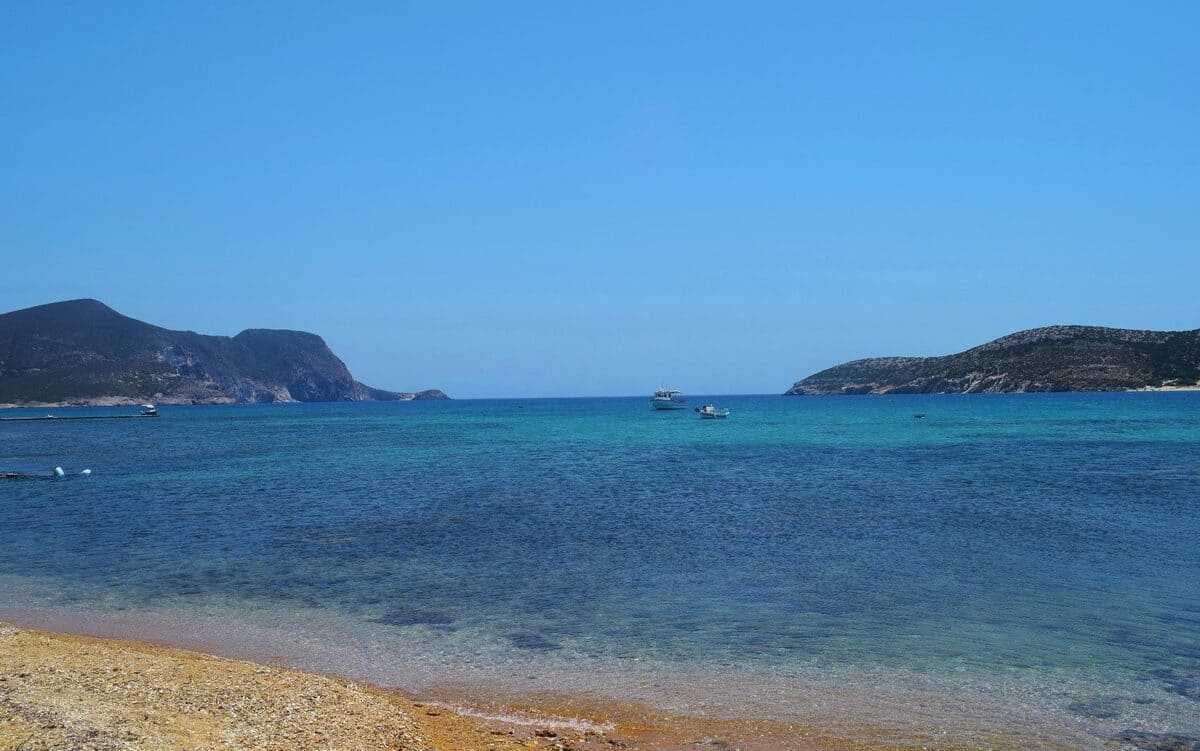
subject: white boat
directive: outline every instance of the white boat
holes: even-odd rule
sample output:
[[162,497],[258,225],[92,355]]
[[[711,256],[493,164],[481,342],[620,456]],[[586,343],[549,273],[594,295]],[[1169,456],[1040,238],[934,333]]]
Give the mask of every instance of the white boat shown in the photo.
[[730,409],[717,409],[711,403],[702,407],[695,408],[701,419],[723,419],[728,417],[730,413]]
[[655,391],[650,403],[652,408],[656,410],[673,410],[685,408],[687,400],[677,395],[683,392],[676,390],[660,388]]
[[146,417],[154,417],[159,416],[155,405],[149,404],[142,404],[142,410],[139,414],[139,416]]

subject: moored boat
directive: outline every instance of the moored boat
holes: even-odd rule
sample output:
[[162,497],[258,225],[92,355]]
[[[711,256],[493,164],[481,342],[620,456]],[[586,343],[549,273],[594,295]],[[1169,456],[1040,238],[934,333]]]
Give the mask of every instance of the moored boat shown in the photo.
[[730,413],[730,409],[717,409],[713,404],[709,404],[702,407],[695,408],[701,419],[723,419],[728,417]]
[[683,392],[676,390],[660,388],[655,391],[651,401],[651,407],[656,410],[674,410],[686,408],[686,399],[677,395]]

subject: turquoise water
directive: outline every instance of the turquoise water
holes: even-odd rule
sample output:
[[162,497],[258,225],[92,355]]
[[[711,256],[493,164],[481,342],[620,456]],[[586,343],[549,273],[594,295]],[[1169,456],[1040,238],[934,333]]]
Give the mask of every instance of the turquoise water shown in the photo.
[[1042,736],[1092,746],[1133,731],[1200,736],[1200,393],[712,398],[734,411],[729,421],[700,421],[690,412],[651,412],[647,398],[163,408],[159,420],[0,423],[0,470],[46,472],[61,464],[69,478],[0,481],[0,616],[33,622],[67,618],[115,631],[259,650],[305,664],[414,688],[442,681],[509,688],[602,691],[645,696],[679,708],[813,718],[843,716],[901,726],[1024,724]]

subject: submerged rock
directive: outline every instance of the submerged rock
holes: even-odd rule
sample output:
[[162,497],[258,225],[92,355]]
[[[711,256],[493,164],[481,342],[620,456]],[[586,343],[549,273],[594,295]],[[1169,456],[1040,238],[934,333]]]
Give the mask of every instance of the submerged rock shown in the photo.
[[1200,751],[1200,737],[1166,733],[1162,734],[1140,731],[1126,730],[1114,738],[1125,749],[1135,749],[1139,751]]
[[1165,685],[1166,690],[1187,698],[1200,701],[1200,674],[1186,672],[1170,668],[1163,668],[1150,671],[1151,675],[1161,680]]
[[399,626],[427,625],[432,626],[446,626],[455,622],[455,618],[450,614],[438,611],[415,608],[405,608],[401,607],[390,609],[371,620],[377,623]]
[[520,649],[546,651],[562,649],[561,645],[549,639],[538,633],[530,631],[509,633],[507,637],[514,646]]
[[1113,719],[1119,717],[1121,713],[1120,703],[1118,699],[1112,698],[1099,698],[1075,702],[1068,705],[1067,709],[1076,714],[1095,719]]

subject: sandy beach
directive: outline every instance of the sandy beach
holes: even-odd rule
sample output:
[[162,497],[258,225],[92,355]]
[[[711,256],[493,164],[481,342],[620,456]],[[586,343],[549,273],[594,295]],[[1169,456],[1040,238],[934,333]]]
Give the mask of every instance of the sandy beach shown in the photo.
[[72,749],[105,751],[183,749],[324,749],[414,751],[510,751],[530,748],[551,751],[730,749],[892,750],[939,747],[928,742],[898,744],[867,728],[850,739],[814,728],[761,720],[684,717],[659,713],[645,706],[577,697],[542,697],[535,708],[488,696],[414,699],[393,691],[338,678],[137,642],[53,633],[0,624],[0,750],[25,751]]
[[403,697],[397,693],[336,678],[141,643],[43,632],[0,625],[0,749],[30,751],[45,749],[323,749],[417,751],[575,747],[599,734],[582,729],[572,734],[546,726],[488,722]]

